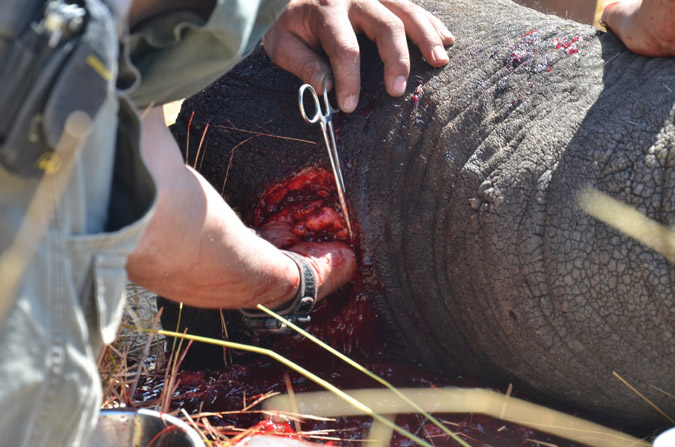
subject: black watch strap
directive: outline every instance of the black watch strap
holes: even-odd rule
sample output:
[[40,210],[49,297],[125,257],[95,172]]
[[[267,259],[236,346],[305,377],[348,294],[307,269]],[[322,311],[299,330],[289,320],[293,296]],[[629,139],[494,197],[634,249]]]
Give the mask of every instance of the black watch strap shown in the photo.
[[[273,310],[278,314],[296,325],[303,326],[309,323],[311,319],[309,314],[316,302],[318,289],[316,274],[314,268],[308,263],[304,257],[292,252],[282,250],[283,253],[294,261],[298,267],[300,275],[300,286],[297,294],[288,304],[279,309]],[[287,334],[295,332],[285,324],[261,311],[248,309],[240,309],[244,324],[253,330],[255,334],[261,336],[279,334]]]

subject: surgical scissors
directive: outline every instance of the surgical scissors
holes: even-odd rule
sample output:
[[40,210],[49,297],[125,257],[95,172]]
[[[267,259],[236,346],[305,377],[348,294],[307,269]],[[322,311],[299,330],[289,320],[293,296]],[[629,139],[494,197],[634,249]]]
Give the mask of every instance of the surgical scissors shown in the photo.
[[[325,107],[325,113],[321,108],[320,100],[316,91],[310,84],[305,84],[300,87],[298,97],[300,112],[305,121],[311,124],[320,123],[336,183],[337,191],[341,209],[346,223],[348,233],[350,240],[353,240],[353,234],[349,216],[346,205],[345,198],[345,188],[341,170],[340,162],[335,141],[335,137],[332,116],[338,110],[332,107],[328,98],[326,83],[324,83],[323,92],[323,100]],[[304,96],[307,89],[311,93],[315,107],[315,112],[311,118],[307,115],[304,104]]]

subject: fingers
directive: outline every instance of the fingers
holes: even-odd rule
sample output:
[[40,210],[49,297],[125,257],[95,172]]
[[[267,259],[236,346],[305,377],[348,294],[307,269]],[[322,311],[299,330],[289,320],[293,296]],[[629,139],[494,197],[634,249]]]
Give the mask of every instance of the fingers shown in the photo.
[[[325,81],[329,90],[333,87],[333,78],[336,88],[338,105],[341,110],[349,113],[355,110],[358,103],[360,84],[360,55],[356,34],[349,19],[347,4],[338,2],[330,2],[323,4],[299,0],[291,3],[278,20],[263,37],[263,45],[270,58],[280,67],[294,74],[307,83],[311,84],[321,95]],[[317,53],[322,47],[330,61],[331,65]]]
[[384,72],[385,86],[389,94],[393,96],[399,96],[404,95],[410,70],[410,59],[407,40],[408,36],[417,45],[425,58],[431,66],[439,67],[449,63],[449,58],[444,47],[454,43],[454,38],[442,22],[420,7],[406,1],[392,1],[388,0],[383,2],[365,1],[357,8],[353,8],[350,12],[350,19],[355,28],[360,29],[372,40],[376,42],[380,56],[384,64]]
[[383,5],[399,18],[403,24],[407,35],[417,46],[428,63],[433,66],[438,67],[448,64],[449,60],[445,47],[453,44],[456,41],[453,35],[441,21],[430,13],[418,6],[409,2],[404,2],[392,0],[382,0]]
[[407,42],[404,22],[391,11],[378,2],[372,1],[366,1],[358,8],[354,8],[350,13],[351,22],[356,28],[361,30],[372,40],[377,44],[379,54],[384,66],[384,81],[387,92],[392,96],[402,96],[405,92],[407,80],[410,70],[410,59]]
[[[410,69],[410,59],[407,43],[407,35],[416,44],[430,65],[437,67],[447,64],[449,60],[445,47],[454,43],[454,37],[441,21],[420,7],[405,0],[337,0],[328,2],[317,2],[309,0],[292,0],[286,10],[263,38],[264,49],[276,64],[300,77],[304,82],[309,83],[320,93],[323,89],[324,81],[334,78],[338,105],[345,113],[354,111],[358,103],[360,84],[360,55],[356,34],[362,31],[375,42],[384,65],[384,81],[387,92],[393,96],[402,96],[405,92]],[[322,47],[330,61],[330,65],[317,53]]]
[[[322,201],[294,203],[267,219],[260,229],[263,237],[278,248],[288,249],[307,257],[317,274],[319,293],[319,298],[324,297],[346,284],[354,274],[356,269],[356,259],[353,250],[346,244],[342,242],[302,242],[303,238],[323,240],[328,234],[334,234],[336,238],[346,240],[348,236],[341,216],[333,208],[321,206]],[[323,236],[317,238],[318,233]]]
[[[311,84],[317,92],[322,93],[325,80],[330,79],[331,71],[329,64],[314,49],[320,47],[318,39],[307,37],[302,39],[293,30],[294,24],[286,24],[283,16],[263,37],[263,45],[270,58],[281,68],[292,73],[300,78],[303,82]],[[332,81],[327,88],[332,88]]]
[[343,243],[337,242],[326,242],[322,243],[304,242],[295,245],[289,248],[290,250],[306,257],[309,262],[314,268],[317,274],[318,286],[318,297],[322,298],[330,294],[347,283],[354,275],[356,271],[356,258],[354,252],[350,247]]
[[326,16],[324,20],[313,20],[313,32],[317,35],[322,47],[329,59],[335,84],[338,105],[342,111],[349,113],[355,110],[358,104],[360,85],[360,51],[356,35],[347,14],[332,13]]

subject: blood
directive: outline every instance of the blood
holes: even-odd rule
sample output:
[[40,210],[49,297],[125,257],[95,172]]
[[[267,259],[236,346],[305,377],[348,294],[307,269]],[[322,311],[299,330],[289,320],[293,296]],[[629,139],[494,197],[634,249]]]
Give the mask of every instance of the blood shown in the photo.
[[423,83],[422,79],[418,78],[417,80],[417,84],[418,84],[414,90],[412,95],[411,96],[411,101],[413,108],[413,109],[417,107],[419,103],[419,100],[423,90]]
[[[286,180],[267,188],[260,196],[254,211],[254,225],[261,227],[266,234],[280,221],[286,226],[290,225],[292,236],[286,235],[280,248],[285,248],[300,242],[337,241],[353,244],[349,239],[337,196],[334,175],[323,166],[308,166]],[[372,266],[360,260],[358,277],[351,283],[317,305],[311,316],[313,324],[307,329],[314,335],[348,354],[357,352],[366,356],[373,356],[382,353],[387,344],[381,341],[382,327],[378,313],[372,307],[370,298],[382,293],[382,287],[372,271]],[[285,339],[280,343],[273,342],[274,349],[283,352],[315,349],[314,345],[306,340],[294,339]],[[354,226],[355,240],[358,241],[358,226]],[[355,251],[359,252],[358,246],[352,245]]]
[[[225,434],[234,435],[246,428],[247,436],[269,434],[290,438],[306,438],[309,433],[338,440],[335,445],[350,447],[361,446],[372,425],[371,418],[362,416],[345,416],[327,420],[303,419],[299,433],[286,421],[259,413],[260,405],[244,410],[253,403],[275,393],[287,393],[286,375],[295,394],[322,389],[306,378],[269,359],[256,357],[239,364],[233,364],[220,371],[178,372],[177,377],[178,385],[174,394],[173,407],[183,408],[191,414],[213,412],[222,414],[209,417],[210,423],[225,430]],[[579,447],[583,446],[535,430],[479,414],[434,414],[440,421],[475,447],[484,446],[553,445],[561,447]],[[448,377],[412,364],[387,360],[362,362],[363,366],[398,387],[442,388],[450,386],[477,387],[476,381],[461,377]],[[344,390],[378,387],[372,380],[332,357],[317,350],[314,357],[295,354],[294,359],[317,375]],[[457,446],[458,444],[436,426],[418,414],[399,414],[394,422],[406,430],[429,440],[435,446]],[[389,445],[393,447],[413,447],[415,443],[399,434],[394,434]],[[138,390],[157,390],[161,378],[149,378],[140,386]],[[149,392],[145,398],[156,398],[158,394]]]
[[[261,228],[280,248],[287,248],[299,242],[315,242],[338,241],[349,242],[348,233],[337,196],[334,177],[326,168],[318,166],[309,166],[285,181],[267,188],[260,197],[254,212],[254,225]],[[280,234],[288,225],[293,236]]]
[[[223,414],[208,417],[210,423],[223,429],[226,434],[237,435],[245,428],[247,436],[265,434],[304,439],[307,432],[330,438],[333,445],[354,447],[363,445],[362,439],[369,433],[372,422],[368,417],[339,417],[333,420],[304,419],[301,423],[301,433],[296,433],[290,423],[260,414],[260,404],[251,405],[273,393],[285,393],[289,382],[295,393],[320,390],[318,385],[274,360],[265,357],[244,354],[238,357],[237,362],[217,371],[179,371],[172,406],[193,413],[215,412]],[[352,282],[321,302],[312,313],[312,322],[307,331],[358,361],[366,368],[398,387],[442,388],[451,386],[484,387],[491,385],[471,378],[443,374],[391,356],[388,347],[390,332],[373,301],[386,291],[374,272],[373,260],[366,256],[359,256],[358,276]],[[331,173],[323,167],[309,166],[288,179],[270,187],[261,195],[254,211],[255,225],[263,227],[281,219],[289,219],[294,223],[293,236],[297,241],[338,240],[348,243]],[[295,336],[279,336],[259,341],[266,347],[301,365],[323,379],[342,389],[380,387],[369,378],[304,338]],[[436,416],[473,446],[516,446],[539,442],[562,447],[579,447],[567,441],[483,415],[449,414]],[[403,414],[396,417],[396,424],[431,441],[435,446],[454,446],[459,444],[418,414]],[[163,376],[149,376],[139,385],[136,398],[145,401],[157,399],[162,388]],[[412,441],[395,433],[389,445],[396,447],[413,446]],[[353,246],[358,255],[360,249],[358,243]],[[358,225],[354,225],[356,236],[358,242]]]
[[288,422],[278,421],[280,420],[264,419],[252,427],[252,435],[270,435],[270,434],[286,438],[301,439],[301,438],[295,431]]
[[285,181],[267,188],[260,197],[254,211],[253,224],[258,227],[291,203],[332,198],[336,200],[335,183],[332,173],[322,167],[311,166],[302,170]]
[[363,93],[359,102],[359,106],[354,113],[356,113],[367,118],[372,114],[379,104],[377,97],[373,94],[368,92],[363,92]]
[[[358,105],[353,114],[361,116],[365,118],[364,129],[366,131],[369,127],[369,119],[371,115],[377,108],[379,104],[379,101],[375,95],[362,90]],[[340,139],[343,127],[350,115],[345,113],[337,113],[332,116],[334,131],[338,140]]]
[[575,54],[581,51],[578,47],[578,42],[584,42],[583,36],[577,35],[571,38],[565,37],[561,39],[559,38],[554,39],[553,43],[556,49],[560,49],[565,51],[569,55]]
[[[530,70],[535,73],[546,72],[552,72],[556,59],[550,49],[552,47],[565,53],[570,56],[581,52],[581,43],[585,42],[594,35],[591,33],[559,38],[554,38],[551,42],[547,36],[550,34],[551,30],[544,30],[534,29],[521,34],[520,39],[515,42],[513,46],[504,48],[505,51],[495,51],[489,56],[493,59],[498,59],[503,58],[503,62],[512,74],[519,66]],[[496,86],[501,90],[500,85]]]

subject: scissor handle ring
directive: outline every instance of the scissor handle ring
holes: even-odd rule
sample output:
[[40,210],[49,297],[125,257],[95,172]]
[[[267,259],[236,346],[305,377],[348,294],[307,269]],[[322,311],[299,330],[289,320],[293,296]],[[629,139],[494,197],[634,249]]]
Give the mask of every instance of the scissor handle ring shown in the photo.
[[[315,89],[309,84],[305,84],[300,87],[298,95],[298,99],[300,112],[302,116],[305,121],[311,124],[315,123],[319,121],[321,116],[321,111],[319,98],[317,93]],[[309,90],[311,94],[314,101],[315,107],[315,112],[311,119],[307,116],[304,105],[304,91]]]

